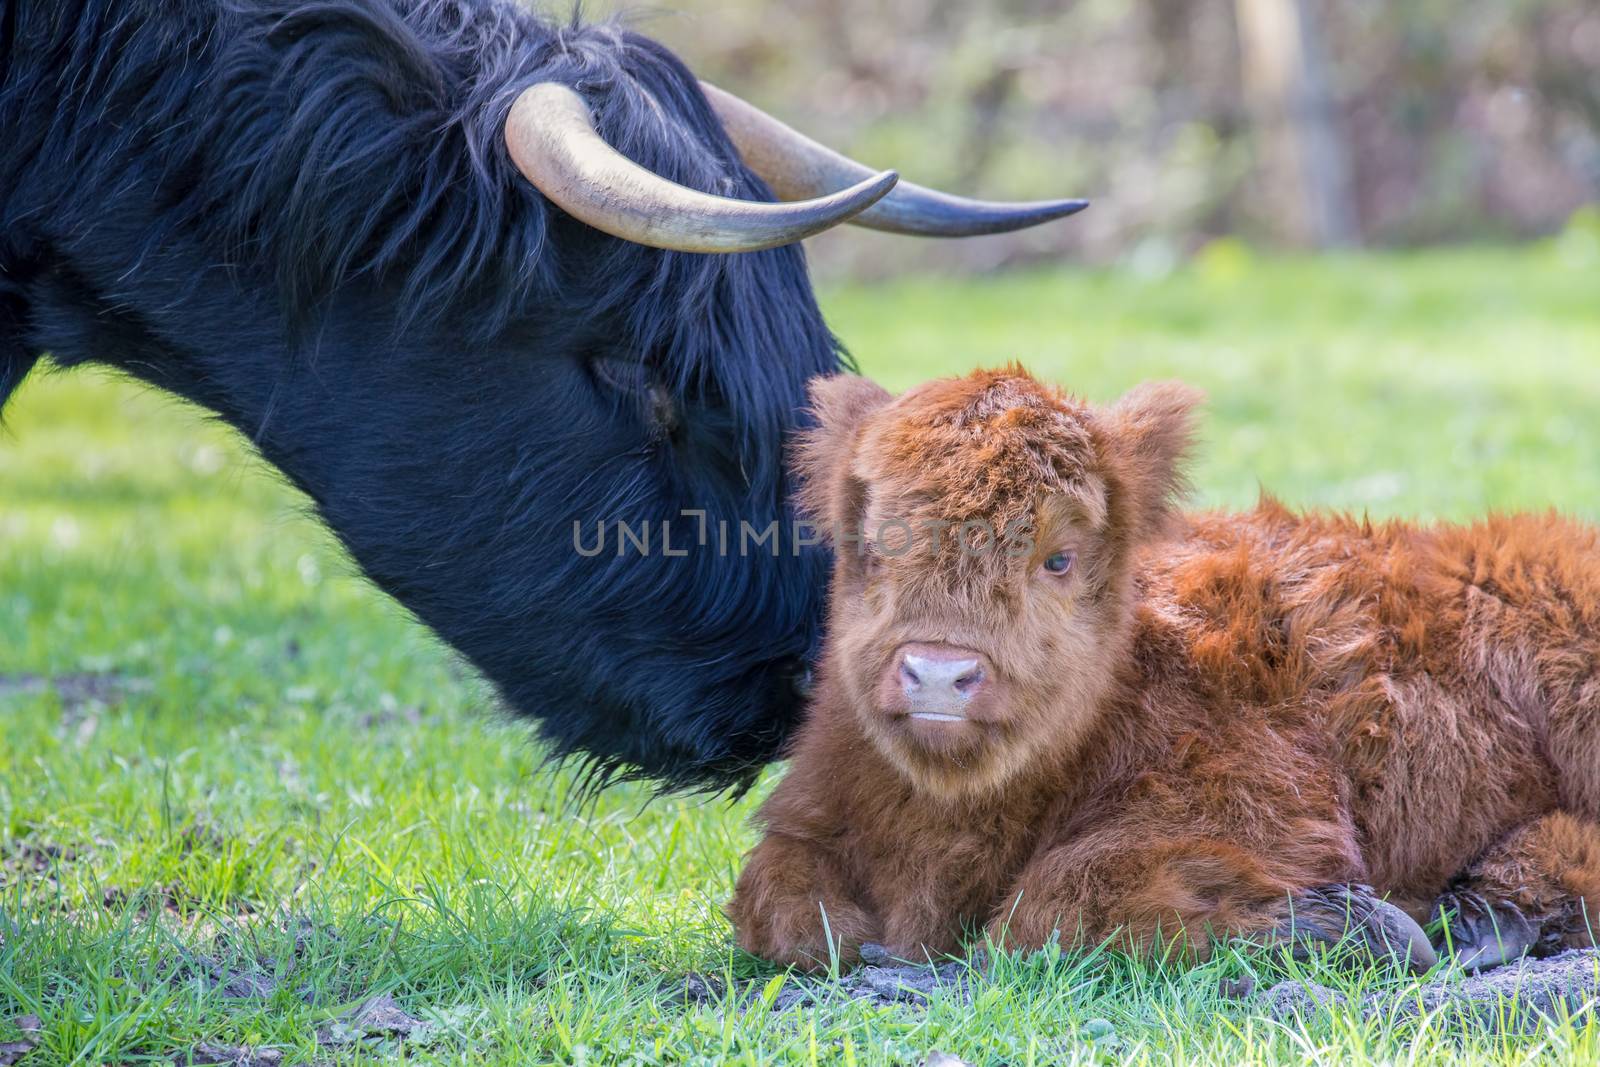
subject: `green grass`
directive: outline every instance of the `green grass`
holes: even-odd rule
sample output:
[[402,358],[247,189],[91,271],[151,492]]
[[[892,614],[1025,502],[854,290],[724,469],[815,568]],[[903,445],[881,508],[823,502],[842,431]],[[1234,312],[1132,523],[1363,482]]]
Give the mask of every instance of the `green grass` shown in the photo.
[[[44,1020],[30,1063],[104,1063],[183,1054],[201,1041],[279,1047],[290,1061],[386,1057],[395,1045],[329,1049],[315,1035],[350,1003],[383,991],[438,1028],[407,1054],[428,1062],[911,1063],[935,1047],[984,1063],[1594,1063],[1600,1028],[1559,1024],[1516,1039],[1348,1018],[1281,1026],[1217,999],[1216,980],[1269,965],[1230,953],[1194,970],[1072,954],[1001,960],[969,1006],[952,994],[922,1009],[850,1004],[780,1012],[678,1002],[688,971],[766,981],[774,972],[734,951],[719,911],[752,836],[745,823],[755,802],[656,800],[630,786],[574,811],[571,776],[545,770],[521,727],[499,721],[488,694],[427,634],[363,584],[290,492],[233,436],[177,402],[93,373],[35,377],[12,405],[0,454],[0,1044],[14,1038],[8,1019],[32,1012]],[[893,387],[1014,358],[1101,401],[1145,377],[1181,376],[1212,395],[1195,481],[1200,504],[1247,506],[1264,486],[1293,504],[1370,510],[1373,514],[1462,517],[1490,508],[1550,508],[1600,518],[1600,291],[1594,272],[1541,249],[1266,262],[1224,245],[1174,276],[1048,273],[973,282],[923,280],[827,293],[829,317],[869,373]],[[210,964],[230,972],[263,965],[279,986],[267,999],[229,999],[205,973]],[[1314,977],[1358,989],[1407,986],[1376,971],[1341,977],[1321,968]]]

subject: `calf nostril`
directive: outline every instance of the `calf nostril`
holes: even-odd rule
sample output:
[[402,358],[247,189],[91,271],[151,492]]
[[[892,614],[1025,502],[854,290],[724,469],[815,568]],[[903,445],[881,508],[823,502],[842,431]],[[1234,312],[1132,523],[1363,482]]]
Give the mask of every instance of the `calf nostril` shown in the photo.
[[968,693],[981,687],[985,679],[985,674],[981,666],[973,669],[963,674],[954,681],[954,688],[959,692]]
[[908,693],[919,689],[922,683],[920,678],[903,659],[899,666],[899,678],[902,686]]

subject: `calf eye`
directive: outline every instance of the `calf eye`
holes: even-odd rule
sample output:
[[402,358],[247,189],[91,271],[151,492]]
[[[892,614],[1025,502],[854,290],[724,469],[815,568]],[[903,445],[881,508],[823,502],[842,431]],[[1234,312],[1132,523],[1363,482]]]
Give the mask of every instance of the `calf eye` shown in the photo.
[[1052,555],[1045,560],[1043,566],[1045,571],[1053,575],[1064,575],[1070,572],[1075,560],[1075,553],[1068,551],[1062,551]]

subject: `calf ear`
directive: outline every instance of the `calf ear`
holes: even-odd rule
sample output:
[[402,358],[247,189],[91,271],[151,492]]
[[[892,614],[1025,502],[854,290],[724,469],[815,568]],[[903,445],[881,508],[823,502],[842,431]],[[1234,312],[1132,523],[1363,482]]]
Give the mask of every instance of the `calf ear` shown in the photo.
[[1134,388],[1101,414],[1104,453],[1111,484],[1112,507],[1121,522],[1126,523],[1134,540],[1145,540],[1161,535],[1177,502],[1188,489],[1185,464],[1195,436],[1198,406],[1204,401],[1204,393],[1183,383],[1168,381],[1147,383]]
[[855,519],[860,508],[861,485],[850,471],[862,425],[869,415],[892,399],[891,394],[870,380],[850,373],[812,378],[809,389],[813,425],[802,431],[791,454],[791,468],[799,480],[798,506],[806,519],[824,528],[846,525]]

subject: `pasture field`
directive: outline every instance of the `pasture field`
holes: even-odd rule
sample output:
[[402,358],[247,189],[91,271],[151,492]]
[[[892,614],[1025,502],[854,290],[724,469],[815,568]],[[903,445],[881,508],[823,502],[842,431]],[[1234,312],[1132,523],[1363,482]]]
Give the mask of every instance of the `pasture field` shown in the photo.
[[[259,1063],[387,1060],[486,1063],[915,1063],[934,1048],[983,1064],[1590,1064],[1600,1061],[1600,1025],[1560,1023],[1514,1037],[1349,1014],[1284,1024],[1218,996],[1219,979],[1297,973],[1340,988],[1406,994],[1410,979],[1267,961],[1227,951],[1195,970],[1071,952],[999,960],[973,983],[970,1003],[951,988],[920,1007],[838,1000],[780,1009],[792,980],[733,950],[719,910],[753,835],[745,823],[765,785],[743,800],[661,798],[629,785],[575,808],[572,773],[545,769],[524,728],[500,721],[489,695],[420,627],[364,584],[286,488],[234,436],[178,402],[95,373],[35,377],[17,398],[0,441],[0,1064],[167,1062],[254,1048]],[[867,371],[891,387],[1014,358],[1101,401],[1148,376],[1185,377],[1211,393],[1195,480],[1197,504],[1248,507],[1263,485],[1292,504],[1428,517],[1467,517],[1488,508],[1557,508],[1600,520],[1600,266],[1551,247],[1266,261],[1224,243],[1172,274],[1050,272],[971,282],[923,279],[825,293],[830,319]],[[406,1014],[386,1025],[349,1019],[349,1008],[385,994]],[[41,1026],[25,1037],[11,1020],[31,1014]]]

